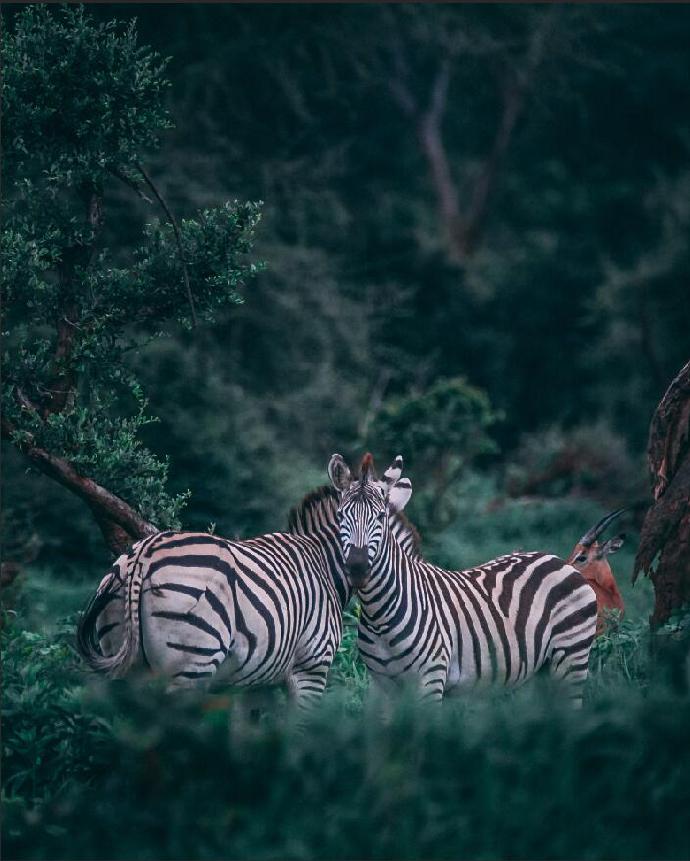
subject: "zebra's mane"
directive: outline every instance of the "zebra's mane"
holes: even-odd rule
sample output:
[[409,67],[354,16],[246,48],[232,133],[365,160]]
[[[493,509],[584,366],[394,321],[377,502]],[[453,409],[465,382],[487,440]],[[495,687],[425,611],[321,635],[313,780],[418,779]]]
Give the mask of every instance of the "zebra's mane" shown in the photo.
[[338,502],[338,495],[335,489],[330,485],[323,485],[306,494],[300,503],[293,507],[290,511],[288,517],[288,527],[291,532],[303,528],[306,516],[310,513],[319,508],[323,508],[326,513],[335,512]]
[[[333,517],[339,501],[337,491],[330,485],[323,485],[306,494],[300,503],[291,509],[288,516],[288,527],[290,532],[304,532],[308,515],[314,515],[318,509],[322,509],[324,516],[328,518]],[[421,540],[419,532],[409,520],[404,513],[400,512],[393,516],[395,520],[410,536],[413,549],[417,555],[421,555]]]

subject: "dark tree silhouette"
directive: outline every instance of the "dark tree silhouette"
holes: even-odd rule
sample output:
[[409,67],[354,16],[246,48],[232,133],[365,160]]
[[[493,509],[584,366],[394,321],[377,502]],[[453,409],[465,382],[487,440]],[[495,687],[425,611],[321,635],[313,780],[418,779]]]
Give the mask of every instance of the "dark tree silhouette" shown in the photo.
[[690,602],[690,360],[671,383],[658,406],[651,423],[648,447],[648,460],[651,473],[654,500],[645,517],[633,574],[633,582],[642,570],[653,580],[655,594],[655,605],[651,620],[652,626],[657,627],[667,621],[673,611]]

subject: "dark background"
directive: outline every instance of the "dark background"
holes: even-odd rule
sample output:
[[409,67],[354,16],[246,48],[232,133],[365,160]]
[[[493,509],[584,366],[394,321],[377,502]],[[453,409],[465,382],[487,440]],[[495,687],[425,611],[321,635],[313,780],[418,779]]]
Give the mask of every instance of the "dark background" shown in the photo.
[[[497,496],[587,496],[606,506],[645,501],[649,495],[643,454],[654,405],[690,352],[688,118],[690,9],[680,6],[571,6],[556,10],[534,6],[91,5],[97,19],[137,19],[141,42],[170,57],[170,106],[176,125],[147,165],[179,218],[224,199],[265,201],[255,254],[268,268],[246,290],[246,303],[214,324],[158,343],[132,358],[160,424],[150,427],[145,443],[171,460],[171,491],[193,490],[183,525],[235,536],[283,528],[288,507],[309,487],[324,480],[326,460],[334,450],[355,457],[369,444],[381,459],[394,455],[367,436],[367,426],[392,397],[417,397],[440,379],[461,376],[484,391],[501,418],[490,431],[499,451],[475,461]],[[414,122],[395,97],[401,83],[423,111],[444,62],[450,74],[439,135],[461,213],[467,214],[513,92],[523,86],[520,110],[498,163],[474,245],[460,260],[453,252],[427,157]],[[108,559],[83,508],[45,480],[25,475],[19,456],[8,453],[6,495],[11,504],[30,508],[45,547],[68,563]],[[125,249],[138,238],[143,221],[157,214],[114,181],[108,192],[104,244]],[[416,487],[426,484],[414,452],[403,451]],[[534,44],[540,32],[545,34],[535,61]]]

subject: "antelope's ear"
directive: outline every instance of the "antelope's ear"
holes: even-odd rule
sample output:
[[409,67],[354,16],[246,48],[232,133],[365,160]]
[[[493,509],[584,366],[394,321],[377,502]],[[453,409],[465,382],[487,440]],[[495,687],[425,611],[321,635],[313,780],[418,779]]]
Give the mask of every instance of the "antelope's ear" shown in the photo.
[[625,538],[625,534],[621,534],[607,541],[606,541],[597,554],[599,558],[603,558],[608,555],[617,552],[623,545]]
[[401,478],[389,489],[388,498],[389,510],[393,513],[397,513],[403,510],[408,502],[412,494],[412,487],[409,478]]
[[340,492],[343,492],[349,488],[351,481],[351,474],[349,468],[340,454],[333,454],[328,465],[328,473],[334,488]]

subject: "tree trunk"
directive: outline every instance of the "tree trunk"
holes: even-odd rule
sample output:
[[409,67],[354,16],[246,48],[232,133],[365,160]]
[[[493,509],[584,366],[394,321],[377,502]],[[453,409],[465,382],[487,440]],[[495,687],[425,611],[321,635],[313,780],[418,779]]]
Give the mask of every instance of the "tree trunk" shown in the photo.
[[652,478],[654,500],[645,517],[633,574],[633,583],[641,570],[649,576],[654,584],[655,606],[650,621],[654,629],[668,620],[673,611],[690,604],[690,362],[688,362],[672,382],[658,406],[651,423],[648,448],[648,460]]
[[107,545],[115,554],[120,555],[135,541],[157,531],[155,526],[143,518],[126,502],[91,479],[82,475],[65,459],[50,453],[35,444],[30,434],[26,434],[23,439],[18,440],[14,426],[3,418],[2,423],[2,436],[12,441],[33,466],[77,495],[89,505],[100,527]]

